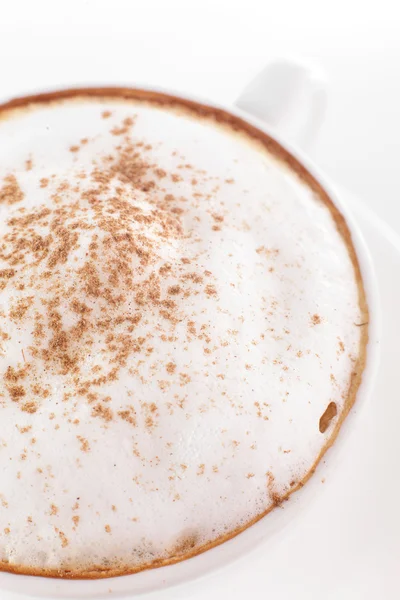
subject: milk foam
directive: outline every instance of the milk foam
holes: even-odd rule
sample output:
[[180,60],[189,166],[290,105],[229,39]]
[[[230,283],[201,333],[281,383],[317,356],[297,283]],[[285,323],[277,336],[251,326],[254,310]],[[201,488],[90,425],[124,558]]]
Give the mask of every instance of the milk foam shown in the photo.
[[[4,194],[0,207],[0,271],[6,284],[0,295],[0,560],[10,565],[48,569],[135,568],[155,560],[183,555],[239,528],[275,504],[309,473],[343,409],[359,352],[361,315],[353,263],[329,209],[296,175],[256,143],[209,120],[140,102],[80,99],[12,112],[0,121],[0,194],[13,174],[24,197],[12,204]],[[147,265],[139,254],[128,255],[134,276],[107,280],[109,268],[121,253],[115,237],[98,229],[105,213],[97,214],[93,203],[94,169],[103,172],[125,145],[130,143],[151,168],[144,178],[157,181],[155,187],[138,186],[129,173],[115,170],[101,196],[102,206],[119,196],[141,215],[139,222],[128,216],[130,231],[153,254]],[[88,308],[89,327],[81,336],[85,356],[80,355],[79,335],[70,351],[77,354],[78,366],[62,366],[48,300],[60,283],[67,292],[55,308],[64,330],[71,331],[81,317],[71,306],[73,296]],[[29,267],[11,266],[19,251],[12,237],[15,220],[49,210],[41,220],[21,222],[19,238],[37,235],[50,241],[47,256],[29,254]],[[99,283],[124,296],[115,309],[91,293],[79,277],[96,233]],[[63,234],[51,227],[55,212],[76,203],[81,207],[65,225],[68,232],[79,231],[78,243],[51,263],[51,251]],[[171,298],[175,307],[163,300],[141,302],[137,289],[168,263],[170,271],[160,280],[160,298]],[[112,333],[144,341],[123,360],[106,337]],[[127,320],[102,330],[89,328],[111,310],[116,319],[123,313],[136,320],[130,333]],[[330,402],[336,402],[338,413],[324,434],[319,431],[319,420]],[[81,389],[82,382],[97,379],[100,383]],[[116,367],[115,379],[99,380]],[[168,217],[172,233],[162,230]],[[33,333],[41,321],[41,337]],[[17,313],[27,298],[28,309]]]

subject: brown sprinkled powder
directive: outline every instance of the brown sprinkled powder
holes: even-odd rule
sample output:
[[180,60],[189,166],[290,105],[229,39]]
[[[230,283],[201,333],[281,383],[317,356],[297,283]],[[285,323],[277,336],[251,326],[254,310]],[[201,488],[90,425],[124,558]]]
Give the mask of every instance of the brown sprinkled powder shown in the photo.
[[312,325],[317,325],[321,323],[321,317],[317,314],[315,314],[311,316],[311,319]]
[[16,426],[21,434],[23,434],[27,433],[31,430],[32,426],[31,425],[22,427],[19,427],[17,424]]
[[212,216],[215,222],[222,223],[224,221],[224,217],[221,215],[214,213],[213,212]]
[[213,296],[217,295],[217,291],[214,285],[208,284],[205,288],[205,292],[207,295],[208,296]]
[[181,288],[179,285],[173,285],[168,288],[168,294],[172,295],[176,295],[180,293],[181,293],[182,289]]
[[121,126],[116,126],[111,130],[111,134],[116,136],[128,134],[130,130],[134,124],[134,119],[130,117],[128,117],[123,120],[123,122]]
[[14,385],[16,386],[7,386],[7,389],[10,395],[11,399],[15,402],[17,402],[26,395],[26,392],[23,386],[19,385]]
[[88,452],[90,451],[90,447],[89,443],[87,439],[83,437],[78,435],[77,438],[81,445],[80,446],[81,451],[84,452]]
[[168,362],[166,366],[166,369],[169,374],[173,374],[175,372],[176,368],[176,364],[172,362]]
[[179,375],[181,387],[191,382],[191,377],[186,373],[180,373]]
[[256,249],[257,254],[264,254],[267,258],[272,259],[273,259],[277,258],[280,253],[279,249],[273,248],[267,248],[264,246],[260,246],[260,247]]
[[33,304],[34,300],[33,296],[23,298],[19,299],[9,313],[10,317],[13,321],[22,321],[25,316],[28,310]]
[[132,407],[129,407],[125,410],[118,411],[118,416],[123,420],[132,425],[136,427],[137,423],[136,417],[136,413],[135,409],[131,406]]
[[2,187],[0,187],[0,204],[6,204],[11,205],[21,201],[24,199],[24,195],[19,185],[15,175],[9,175],[4,178],[4,182]]
[[[33,322],[33,343],[22,356],[28,368],[26,375],[8,380],[6,386],[11,399],[19,403],[20,409],[31,414],[37,411],[40,401],[48,397],[51,391],[46,384],[46,373],[62,374],[71,390],[64,398],[67,407],[73,397],[83,396],[91,406],[91,415],[107,423],[118,417],[136,427],[136,411],[129,405],[114,413],[99,393],[102,387],[118,378],[121,371],[152,353],[151,336],[138,336],[135,332],[139,324],[145,322],[147,311],[158,313],[161,325],[160,338],[169,344],[176,339],[173,332],[178,323],[186,322],[187,336],[197,336],[195,321],[187,321],[184,310],[186,298],[199,293],[197,286],[203,283],[203,274],[194,269],[190,274],[180,269],[195,260],[183,256],[178,265],[166,263],[162,258],[162,250],[169,241],[180,240],[183,235],[181,220],[185,210],[185,199],[178,194],[165,194],[160,187],[165,176],[178,184],[182,176],[166,171],[149,159],[150,146],[143,143],[133,143],[129,135],[136,119],[129,117],[111,131],[114,135],[123,136],[115,153],[100,158],[91,171],[77,174],[76,184],[52,177],[52,190],[48,192],[53,202],[50,207],[36,206],[9,219],[10,235],[0,254],[7,267],[0,271],[0,284],[26,286],[32,295],[19,298],[11,308],[10,317],[19,327],[28,316]],[[0,200],[8,203],[21,200],[23,195],[15,178],[8,176],[1,190]],[[154,428],[157,420],[156,406],[149,405],[145,419],[147,427]],[[93,365],[91,373],[85,367],[86,356],[92,356],[94,349],[100,360]],[[145,192],[148,208],[144,209],[135,199],[135,191]],[[182,372],[178,377],[181,387],[190,382],[190,376]],[[209,297],[217,295],[214,285],[206,285],[205,292]],[[90,451],[88,440],[78,437],[83,452]],[[173,374],[177,366],[171,362],[166,365],[167,373]],[[41,178],[39,186],[44,189],[49,188],[49,179]],[[29,394],[34,394],[35,401],[19,402]],[[87,251],[83,263],[80,256],[87,239]],[[80,192],[79,183],[85,176],[85,191]],[[33,266],[38,275],[34,282],[31,277]],[[69,416],[69,423],[79,424],[79,420]],[[215,222],[222,222],[222,215],[214,215]],[[81,147],[77,144],[70,147],[73,153]],[[103,111],[102,118],[111,116],[110,111]],[[160,382],[167,387],[171,382]]]
[[4,375],[4,380],[7,382],[17,383],[20,379],[24,379],[26,377],[27,373],[27,372],[26,368],[22,369],[16,369],[12,366],[8,366]]
[[111,409],[99,403],[92,409],[92,416],[102,418],[104,421],[109,422],[113,419],[113,413]]
[[65,536],[64,532],[60,531],[59,530],[58,534],[60,538],[61,542],[62,549],[68,546],[69,545],[69,541],[67,537]]
[[13,269],[3,269],[1,270],[0,271],[0,279],[11,279],[15,274],[15,270]]
[[33,413],[37,412],[38,408],[36,403],[32,401],[30,401],[23,404],[22,403],[21,409],[22,411],[31,414],[35,414]]

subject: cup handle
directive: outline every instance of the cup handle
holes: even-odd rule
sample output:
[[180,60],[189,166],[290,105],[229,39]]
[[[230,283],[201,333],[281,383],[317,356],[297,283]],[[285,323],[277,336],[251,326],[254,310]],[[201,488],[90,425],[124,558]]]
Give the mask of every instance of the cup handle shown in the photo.
[[235,103],[237,107],[264,121],[279,133],[285,139],[292,141],[298,146],[308,150],[314,141],[325,116],[327,101],[327,78],[324,72],[317,67],[302,60],[281,58],[270,62],[246,87]]

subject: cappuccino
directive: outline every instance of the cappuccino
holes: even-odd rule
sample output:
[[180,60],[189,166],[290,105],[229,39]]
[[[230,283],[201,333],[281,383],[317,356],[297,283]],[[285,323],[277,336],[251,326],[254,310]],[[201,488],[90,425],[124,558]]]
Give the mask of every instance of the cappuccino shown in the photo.
[[72,91],[11,102],[0,110],[0,569],[20,573],[79,578],[121,575],[183,560],[229,539],[271,511],[305,483],[332,442],[355,399],[364,366],[368,331],[368,314],[358,262],[345,220],[313,177],[272,138],[224,111],[149,92],[111,89]]

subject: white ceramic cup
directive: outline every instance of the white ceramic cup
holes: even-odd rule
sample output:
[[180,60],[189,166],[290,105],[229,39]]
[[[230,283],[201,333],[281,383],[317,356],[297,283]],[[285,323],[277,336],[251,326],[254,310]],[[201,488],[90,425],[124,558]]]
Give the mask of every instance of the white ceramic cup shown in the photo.
[[[301,61],[289,59],[279,59],[269,64],[245,89],[238,99],[235,107],[223,108],[247,121],[274,138],[298,160],[320,183],[344,216],[350,229],[360,265],[370,313],[368,354],[366,366],[357,396],[357,412],[370,394],[379,359],[380,319],[378,291],[369,252],[348,210],[325,177],[302,150],[310,145],[315,137],[323,118],[326,106],[326,78],[318,69]],[[112,579],[88,580],[64,580],[0,573],[0,598],[3,599],[3,591],[23,597],[76,599],[93,598],[128,598],[156,591],[155,597],[165,600],[175,598],[171,586],[179,584],[184,585],[230,563],[256,547],[261,551],[264,544],[270,544],[294,518],[301,518],[301,512],[312,507],[312,500],[316,490],[312,478],[303,489],[295,494],[285,506],[285,510],[277,509],[233,539],[191,559],[172,565]],[[336,468],[340,458],[341,437],[349,433],[353,417],[350,413],[343,425],[337,440],[326,456],[330,469]],[[184,96],[192,101],[215,106],[201,99]],[[174,92],[152,88],[153,90],[180,96]]]

